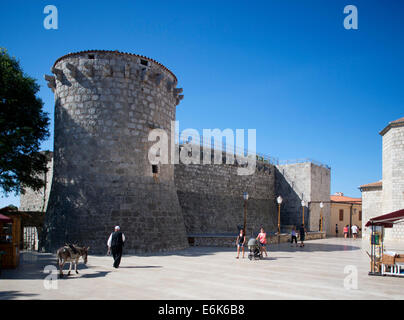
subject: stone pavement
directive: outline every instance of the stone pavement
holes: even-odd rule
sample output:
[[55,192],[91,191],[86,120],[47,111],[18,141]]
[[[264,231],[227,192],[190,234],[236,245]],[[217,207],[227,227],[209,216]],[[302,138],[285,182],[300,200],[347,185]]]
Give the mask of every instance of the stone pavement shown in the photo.
[[[382,277],[368,276],[369,266],[369,259],[365,251],[361,249],[361,240],[341,239],[327,239],[307,241],[304,248],[290,247],[290,244],[270,245],[269,250],[269,257],[259,261],[250,261],[246,254],[245,259],[235,259],[236,251],[228,248],[194,247],[174,253],[143,256],[123,256],[120,269],[113,269],[111,256],[89,256],[87,267],[80,263],[79,268],[80,274],[57,280],[57,289],[44,289],[44,278],[48,275],[43,272],[44,267],[49,264],[55,265],[55,256],[50,254],[23,253],[19,268],[15,270],[3,270],[0,276],[0,300],[9,299],[208,299],[232,299],[236,300],[251,299],[404,299],[404,278]],[[350,265],[358,269],[358,289],[344,289],[344,279],[351,274],[344,274],[344,268]]]

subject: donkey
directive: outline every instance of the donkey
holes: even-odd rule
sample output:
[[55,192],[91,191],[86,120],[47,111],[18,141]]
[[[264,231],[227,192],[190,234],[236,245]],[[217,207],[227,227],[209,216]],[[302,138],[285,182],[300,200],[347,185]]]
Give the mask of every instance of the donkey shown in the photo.
[[70,244],[60,248],[57,251],[57,264],[59,265],[60,271],[60,277],[63,277],[63,268],[66,262],[70,262],[70,266],[68,274],[69,276],[72,268],[72,267],[73,262],[75,266],[75,270],[76,274],[78,274],[77,267],[78,262],[81,256],[83,258],[84,264],[87,264],[88,251],[90,247],[81,247],[74,245]]

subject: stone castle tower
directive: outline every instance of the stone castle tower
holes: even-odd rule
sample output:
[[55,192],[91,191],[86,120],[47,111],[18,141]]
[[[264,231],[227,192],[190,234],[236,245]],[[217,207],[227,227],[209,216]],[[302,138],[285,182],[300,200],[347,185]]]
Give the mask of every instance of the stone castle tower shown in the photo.
[[[366,223],[369,219],[383,214],[387,214],[399,210],[404,209],[404,116],[394,121],[392,121],[379,133],[382,137],[382,180],[360,186],[362,192],[363,214],[362,224],[364,229]],[[404,242],[404,223],[399,223],[393,227],[385,230],[385,240]],[[370,229],[365,235],[364,233],[364,238],[369,239]]]
[[383,143],[382,159],[383,165],[382,171],[383,187],[383,212],[387,213],[394,211],[399,210],[404,208],[404,117],[389,123],[380,133]]
[[174,168],[172,164],[152,166],[148,159],[148,151],[152,143],[147,141],[150,130],[157,128],[165,130],[171,139],[171,121],[175,120],[176,106],[183,97],[177,85],[177,77],[161,64],[149,58],[123,52],[94,50],[67,54],[56,61],[52,68],[52,76],[44,76],[55,95],[54,166],[53,178],[45,225],[45,246],[51,251],[67,242],[80,242],[91,247],[92,252],[105,252],[107,238],[115,225],[124,225],[128,235],[125,247],[127,251],[140,252],[161,251],[181,249],[188,246],[184,222],[174,183]]

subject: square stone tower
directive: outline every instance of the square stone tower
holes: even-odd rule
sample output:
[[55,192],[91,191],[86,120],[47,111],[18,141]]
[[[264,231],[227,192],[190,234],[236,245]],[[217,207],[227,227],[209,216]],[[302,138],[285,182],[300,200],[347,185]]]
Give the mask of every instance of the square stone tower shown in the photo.
[[383,153],[382,157],[383,161],[383,168],[382,172],[383,182],[383,213],[388,213],[394,211],[399,210],[404,208],[404,117],[391,122],[380,132],[383,140]]
[[[382,180],[380,181],[360,186],[362,193],[363,212],[362,227],[364,231],[363,238],[369,240],[369,230],[366,230],[365,225],[369,219],[381,215],[390,213],[404,208],[404,117],[389,123],[380,133],[382,137]],[[404,223],[400,223],[391,228],[385,230],[385,240],[404,241]]]

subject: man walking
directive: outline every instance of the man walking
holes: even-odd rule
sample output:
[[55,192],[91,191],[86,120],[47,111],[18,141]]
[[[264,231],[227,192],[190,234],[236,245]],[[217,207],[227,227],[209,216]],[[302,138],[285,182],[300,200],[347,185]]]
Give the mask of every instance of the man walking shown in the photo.
[[305,229],[304,224],[301,224],[300,228],[299,229],[300,238],[301,244],[300,242],[300,247],[304,247],[304,243],[306,232],[306,227]]
[[359,228],[355,225],[354,224],[351,228],[354,240],[355,239],[357,239],[358,229]]
[[110,236],[107,243],[108,249],[108,253],[109,255],[112,251],[112,255],[114,260],[113,268],[119,268],[120,263],[122,255],[122,251],[125,240],[125,238],[124,234],[120,231],[120,227],[116,226],[114,231]]

